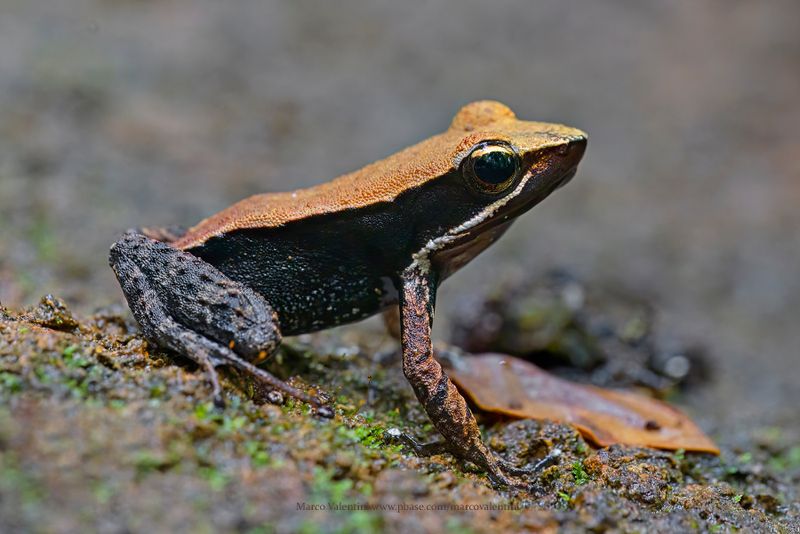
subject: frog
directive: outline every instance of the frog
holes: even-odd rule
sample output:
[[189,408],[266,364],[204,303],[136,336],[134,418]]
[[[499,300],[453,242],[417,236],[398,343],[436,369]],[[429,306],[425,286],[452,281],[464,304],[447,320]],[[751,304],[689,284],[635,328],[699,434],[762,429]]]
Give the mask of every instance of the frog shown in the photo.
[[399,338],[403,372],[441,440],[430,443],[407,440],[419,455],[446,451],[479,467],[497,487],[510,485],[510,478],[531,473],[531,468],[516,466],[495,455],[484,443],[475,415],[434,354],[431,336],[438,287],[494,242],[523,214],[571,180],[586,149],[587,135],[579,129],[559,124],[522,120],[504,103],[483,99],[461,107],[445,131],[351,173],[303,190],[255,194],[189,227],[142,228],[126,231],[110,248],[109,263],[146,341],[189,358],[206,373],[214,401],[225,402],[217,368],[229,366],[247,375],[268,391],[306,403],[321,417],[334,417],[334,411],[322,397],[280,380],[260,365],[275,353],[284,336],[294,336],[351,323],[381,313],[399,313]]

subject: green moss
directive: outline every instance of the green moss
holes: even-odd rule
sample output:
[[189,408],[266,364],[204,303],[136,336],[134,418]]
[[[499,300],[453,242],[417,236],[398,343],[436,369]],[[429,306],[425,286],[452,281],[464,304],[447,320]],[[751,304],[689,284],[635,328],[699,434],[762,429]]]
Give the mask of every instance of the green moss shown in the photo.
[[463,534],[469,534],[475,532],[469,525],[465,523],[463,519],[456,517],[449,517],[445,525],[446,530],[449,532]]
[[363,510],[358,510],[347,513],[345,521],[337,531],[344,534],[354,532],[375,533],[383,531],[383,519],[379,514]]
[[220,430],[223,436],[238,433],[249,421],[247,417],[243,416],[236,416],[225,414],[222,418],[222,422]]
[[71,378],[64,382],[65,386],[69,389],[73,397],[81,399],[86,399],[89,395],[89,384],[87,381],[77,378]]
[[40,261],[47,264],[52,264],[56,262],[59,256],[58,249],[58,240],[49,223],[45,217],[41,216],[35,220],[33,225],[29,228],[29,237],[35,248]]
[[[235,507],[241,515],[243,531],[258,532],[262,522],[281,513],[286,503],[277,503],[270,492],[280,496],[285,477],[300,477],[304,487],[291,490],[308,503],[379,504],[389,498],[448,504],[509,498],[503,490],[493,491],[484,473],[473,467],[463,472],[451,457],[419,458],[384,436],[388,427],[407,428],[430,439],[435,432],[407,389],[393,387],[403,379],[400,367],[380,374],[382,395],[366,406],[365,384],[374,364],[356,359],[312,382],[335,394],[337,417],[331,421],[307,415],[308,405],[291,401],[284,407],[257,404],[232,385],[231,375],[223,375],[227,406],[221,410],[208,400],[209,387],[202,371],[157,352],[147,354],[129,334],[114,336],[82,323],[79,330],[31,329],[34,333],[23,336],[16,320],[9,329],[12,349],[0,355],[0,388],[6,393],[19,390],[36,409],[21,415],[12,413],[14,403],[9,403],[9,423],[0,422],[0,461],[8,447],[25,456],[28,471],[17,463],[0,483],[0,498],[15,495],[17,480],[33,511],[31,517],[46,517],[50,497],[39,492],[36,480],[48,480],[61,464],[80,454],[81,467],[68,473],[82,489],[84,497],[71,497],[70,505],[105,509],[107,504],[139,499],[142,487],[175,487],[189,492],[200,518]],[[677,451],[669,462],[665,453],[637,452],[606,450],[593,452],[574,431],[552,424],[484,420],[486,441],[505,445],[497,450],[512,463],[530,463],[542,446],[562,448],[561,462],[542,471],[534,481],[549,497],[541,498],[542,514],[555,514],[569,526],[579,525],[588,514],[627,525],[619,514],[635,511],[671,514],[696,495],[681,475],[704,491],[711,487],[709,505],[697,509],[747,514],[721,521],[728,529],[736,520],[749,527],[752,515],[764,508],[745,476],[721,482],[723,469],[717,460]],[[349,510],[304,516],[307,531],[348,532],[381,530],[386,512]],[[749,460],[763,463],[765,468],[798,466],[800,447],[775,442],[768,450],[755,448]],[[646,490],[651,476],[669,483],[669,507],[643,506],[636,492]],[[439,527],[459,532],[472,524],[462,513],[439,518]],[[669,473],[646,469],[631,482],[626,466],[632,462],[665,470]],[[795,493],[771,489],[771,493],[790,503]],[[37,418],[21,433],[16,418]],[[63,416],[80,432],[63,434]],[[587,453],[603,465],[588,472]],[[681,525],[686,530],[698,512],[691,509]],[[514,529],[502,517],[497,515],[498,529]],[[162,496],[173,503],[185,497],[177,494]],[[698,529],[708,525],[698,517]],[[279,528],[271,523],[260,531]],[[331,368],[340,362],[327,359]],[[29,431],[33,437],[20,440]]]
[[109,484],[104,481],[99,481],[93,485],[92,489],[92,493],[95,499],[99,504],[104,505],[108,503],[115,493],[113,489]]
[[0,452],[0,491],[7,494],[12,493],[16,498],[20,499],[22,505],[26,507],[38,507],[44,498],[45,493],[43,488],[39,482],[28,472],[21,466],[17,457],[12,453]]
[[289,426],[282,422],[277,422],[272,424],[271,424],[269,428],[269,432],[274,436],[280,436],[289,430]]
[[231,477],[215,467],[208,466],[199,468],[198,472],[202,478],[206,480],[213,491],[219,492],[225,489],[231,481]]
[[6,372],[0,372],[0,387],[5,391],[12,393],[18,392],[22,390],[23,383],[21,378],[17,375],[12,373]]
[[385,431],[383,427],[375,425],[373,426],[362,426],[354,428],[356,439],[362,444],[371,448],[380,448],[383,444],[383,436]]
[[146,449],[134,452],[132,456],[132,462],[138,473],[142,475],[155,471],[163,471],[170,468],[178,463],[180,459],[167,451]]
[[250,457],[253,467],[263,467],[269,465],[271,460],[270,455],[264,447],[264,444],[255,440],[248,440],[243,445],[246,454]]
[[150,398],[155,399],[159,399],[164,397],[167,392],[167,388],[165,384],[161,383],[157,383],[150,386],[149,390],[149,394]]
[[331,502],[336,503],[342,502],[353,488],[354,484],[352,480],[348,479],[335,480],[335,471],[332,469],[326,469],[319,466],[315,466],[313,472],[313,478],[310,488],[311,502],[316,503],[327,503]]
[[585,471],[582,460],[576,460],[572,465],[571,470],[574,480],[577,485],[583,485],[587,483],[591,480],[587,472]]
[[770,468],[776,471],[791,471],[800,469],[800,445],[796,445],[768,459],[768,464]]
[[194,410],[194,415],[198,420],[203,421],[215,421],[220,417],[212,401],[208,401],[206,402],[198,403]]

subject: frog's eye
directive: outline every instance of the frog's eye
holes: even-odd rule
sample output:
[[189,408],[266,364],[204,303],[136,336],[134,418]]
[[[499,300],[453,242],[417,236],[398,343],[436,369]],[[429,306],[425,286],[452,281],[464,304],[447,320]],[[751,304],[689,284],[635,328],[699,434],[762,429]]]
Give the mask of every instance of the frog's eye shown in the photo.
[[511,146],[502,142],[488,142],[477,145],[464,160],[462,164],[462,172],[468,184],[479,192],[486,194],[497,194],[506,191],[514,184],[519,173],[520,165],[519,156]]

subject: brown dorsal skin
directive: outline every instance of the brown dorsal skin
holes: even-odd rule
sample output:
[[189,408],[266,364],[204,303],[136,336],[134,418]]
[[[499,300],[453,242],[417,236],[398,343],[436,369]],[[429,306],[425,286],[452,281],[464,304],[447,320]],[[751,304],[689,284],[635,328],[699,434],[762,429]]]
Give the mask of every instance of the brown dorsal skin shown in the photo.
[[210,238],[238,230],[278,227],[294,221],[320,215],[372,206],[378,203],[391,202],[403,193],[454,170],[470,148],[483,139],[495,139],[511,143],[523,154],[561,143],[566,138],[581,136],[582,132],[562,125],[518,120],[512,110],[502,103],[485,100],[471,103],[460,109],[447,130],[356,171],[319,185],[290,192],[268,193],[251,196],[204,220],[192,228],[180,239],[172,243],[176,248],[187,250],[199,246]]

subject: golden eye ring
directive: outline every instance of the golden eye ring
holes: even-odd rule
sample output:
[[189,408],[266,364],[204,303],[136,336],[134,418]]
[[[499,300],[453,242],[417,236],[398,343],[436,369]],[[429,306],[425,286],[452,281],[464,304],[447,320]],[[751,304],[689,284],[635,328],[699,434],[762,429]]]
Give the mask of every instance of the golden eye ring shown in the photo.
[[462,173],[469,186],[481,194],[497,195],[507,191],[516,183],[520,173],[520,157],[510,144],[500,141],[490,141],[477,144],[462,162]]

